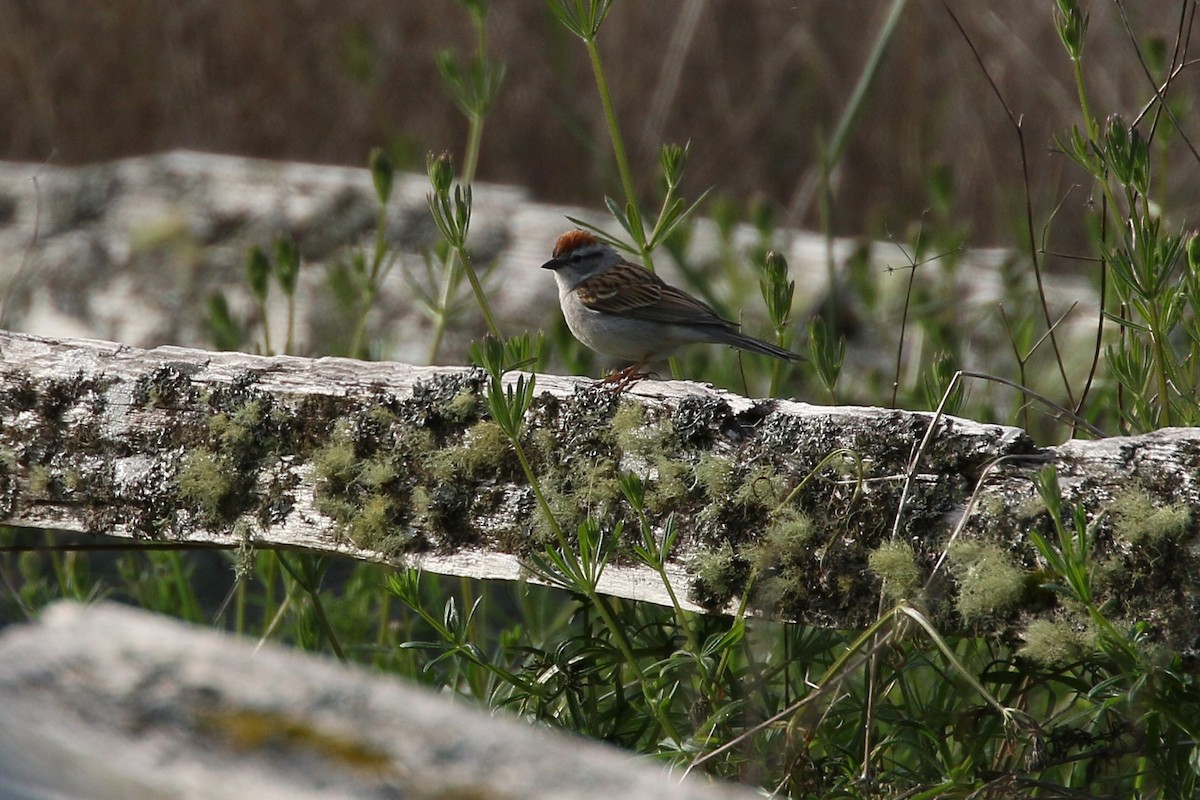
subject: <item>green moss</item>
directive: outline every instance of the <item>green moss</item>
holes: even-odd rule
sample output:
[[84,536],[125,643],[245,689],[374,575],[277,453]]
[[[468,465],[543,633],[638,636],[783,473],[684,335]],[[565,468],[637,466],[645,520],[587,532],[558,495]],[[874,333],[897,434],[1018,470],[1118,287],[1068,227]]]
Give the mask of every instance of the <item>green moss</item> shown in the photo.
[[715,548],[699,550],[693,554],[688,563],[688,571],[693,575],[692,593],[698,603],[709,608],[720,608],[725,606],[733,596],[741,590],[744,584],[745,572],[743,567],[736,558],[732,547],[727,541]]
[[507,436],[497,423],[490,421],[481,421],[472,426],[466,433],[462,446],[454,449],[453,454],[456,461],[468,475],[491,474],[498,473],[505,462],[513,457],[513,447]]
[[[1034,496],[1020,500],[1012,510],[1011,515],[1017,523],[1024,524],[1032,523],[1042,517],[1046,512],[1046,503],[1039,497]],[[1003,516],[1003,510],[1000,515]]]
[[531,455],[531,459],[536,457],[540,461],[553,461],[560,448],[558,440],[549,429],[539,427],[526,433],[529,444],[526,452]]
[[789,609],[808,606],[811,601],[811,587],[812,573],[809,565],[787,564],[774,569],[768,574],[761,575],[753,598],[753,608],[769,613],[789,614]]
[[318,492],[314,498],[314,506],[318,512],[336,521],[344,521],[350,519],[353,515],[356,507],[354,503],[342,496],[326,494]]
[[421,482],[430,485],[435,485],[458,482],[462,479],[461,470],[462,459],[456,448],[432,449],[425,453],[421,462],[424,474]]
[[574,494],[581,505],[589,509],[595,509],[603,514],[613,508],[624,497],[619,482],[619,474],[617,464],[613,459],[600,457],[593,459],[573,459],[570,465],[568,481],[576,488]]
[[642,445],[641,435],[647,425],[644,412],[641,406],[631,402],[626,402],[621,404],[611,421],[611,429],[616,442],[624,451],[639,452]]
[[643,456],[662,455],[663,449],[675,434],[669,420],[651,424],[647,421],[643,407],[628,401],[621,404],[612,419],[611,428],[615,442],[623,451]]
[[735,492],[733,498],[735,503],[746,508],[759,508],[774,509],[786,496],[786,487],[778,471],[769,466],[759,465],[749,471]]
[[814,532],[814,525],[808,516],[796,507],[785,507],[770,515],[757,538],[742,547],[739,553],[759,577],[754,599],[755,608],[769,609],[807,605],[811,592],[813,559],[811,544]]
[[705,452],[700,455],[699,459],[692,467],[697,482],[708,498],[714,499],[726,498],[733,489],[733,466],[729,459]]
[[[572,495],[561,492],[551,485],[542,484],[542,492],[558,524],[571,540],[575,532],[586,516],[586,512]],[[557,538],[552,525],[540,505],[533,510],[531,522],[535,546],[557,545]]]
[[55,481],[53,476],[49,469],[43,465],[33,465],[29,468],[28,475],[28,490],[31,496],[38,498],[48,498],[52,493],[52,489]]
[[411,454],[419,458],[441,449],[437,438],[430,430],[410,425],[402,425],[395,433],[396,445],[407,454]]
[[[338,532],[358,547],[374,550],[393,557],[412,548],[414,538],[406,526],[412,515],[412,503],[407,482],[412,453],[409,447],[415,442],[422,444],[433,441],[432,436],[420,437],[414,429],[406,428],[401,431],[371,428],[375,423],[368,420],[366,430],[360,427],[364,420],[360,417],[340,424],[328,443],[314,451],[311,460],[316,486],[314,505],[319,512],[335,521]],[[382,405],[365,410],[364,414],[395,421],[390,414],[378,411]],[[367,451],[363,456],[354,443],[356,437]],[[428,494],[422,493],[425,506],[421,512],[427,511]]]
[[1021,599],[1025,590],[1024,572],[1011,561],[1008,553],[995,544],[971,540],[959,539],[952,544],[948,552],[951,568],[959,583],[959,592],[955,606],[965,621],[972,622],[988,616],[1005,613]]
[[445,407],[443,413],[445,419],[455,422],[465,422],[478,416],[482,407],[479,393],[470,388],[461,390]]
[[1154,546],[1177,538],[1190,530],[1192,522],[1191,510],[1185,503],[1179,503],[1156,508],[1151,498],[1143,491],[1135,488],[1123,492],[1114,498],[1108,509],[1113,519],[1114,532],[1117,537],[1133,545],[1144,546]]
[[431,505],[431,500],[425,487],[418,485],[411,490],[409,501],[413,515],[420,521],[432,524],[436,524],[431,517],[435,513]]
[[653,459],[656,475],[646,484],[645,503],[646,510],[654,514],[664,514],[677,510],[686,499],[689,491],[685,477],[691,477],[691,468],[688,464],[663,456]]
[[357,480],[366,490],[377,490],[395,481],[398,476],[398,470],[390,456],[382,453],[378,453],[373,457],[364,461],[358,475]]
[[367,495],[361,505],[347,521],[344,529],[349,538],[355,545],[367,549],[382,549],[389,537],[395,535],[398,519],[398,511],[396,501],[388,495],[373,493]]
[[218,413],[209,418],[209,430],[221,448],[242,450],[253,444],[256,438],[256,430],[263,420],[264,416],[263,402],[257,398],[244,403],[231,414]]
[[898,601],[914,597],[920,593],[924,579],[924,572],[917,563],[915,553],[911,545],[906,541],[893,539],[884,542],[868,555],[868,567],[881,580],[884,596],[893,601]]
[[696,514],[694,526],[698,531],[706,531],[718,529],[723,525],[722,518],[725,512],[724,506],[719,503],[710,503],[706,505]]
[[1128,569],[1124,559],[1116,554],[1106,557],[1096,559],[1092,566],[1089,576],[1093,592],[1098,592],[1114,586],[1119,586],[1128,576]]
[[1081,630],[1064,620],[1055,620],[1035,619],[1029,623],[1023,635],[1024,642],[1017,654],[1049,668],[1060,667],[1077,661],[1087,656],[1093,651],[1092,636],[1090,632]]
[[226,458],[205,450],[197,450],[188,454],[183,458],[177,477],[177,482],[181,496],[204,515],[213,519],[234,519],[239,511],[234,506],[237,483],[237,473],[233,465]]
[[464,478],[486,476],[496,477],[507,468],[515,466],[515,455],[511,444],[501,428],[493,422],[483,420],[467,431],[460,446],[450,447],[437,447],[432,438],[409,439],[408,443],[416,446],[422,470],[426,473],[421,480],[431,486],[452,483],[461,483]]
[[353,445],[347,441],[335,438],[332,442],[314,453],[311,461],[318,484],[318,492],[327,491],[341,492],[357,477],[358,462]]
[[385,405],[379,404],[375,404],[368,408],[365,413],[365,418],[370,422],[376,425],[383,426],[389,426],[397,421],[397,417],[395,413]]
[[233,570],[237,581],[248,581],[254,578],[257,556],[256,551],[252,543],[253,527],[243,520],[239,520],[234,524],[233,535],[239,543],[233,557]]
[[808,562],[811,551],[810,545],[814,529],[811,519],[798,509],[787,507],[772,515],[760,538],[756,543],[745,548],[745,556],[752,566],[760,570],[768,570]]

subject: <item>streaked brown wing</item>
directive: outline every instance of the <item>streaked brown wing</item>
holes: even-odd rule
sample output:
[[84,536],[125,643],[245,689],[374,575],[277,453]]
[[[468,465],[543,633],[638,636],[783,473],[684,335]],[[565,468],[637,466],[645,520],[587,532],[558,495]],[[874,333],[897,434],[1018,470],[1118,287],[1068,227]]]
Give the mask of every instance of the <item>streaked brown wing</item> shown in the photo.
[[580,301],[592,310],[634,318],[673,323],[708,324],[730,327],[733,323],[720,317],[712,308],[685,292],[667,284],[654,274],[632,264],[624,263],[602,274],[584,281],[576,289]]

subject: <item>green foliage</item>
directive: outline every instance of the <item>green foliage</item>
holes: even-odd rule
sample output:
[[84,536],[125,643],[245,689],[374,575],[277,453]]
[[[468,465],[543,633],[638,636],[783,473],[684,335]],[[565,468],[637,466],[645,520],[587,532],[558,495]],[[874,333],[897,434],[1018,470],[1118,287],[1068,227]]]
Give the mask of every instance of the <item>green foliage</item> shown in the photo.
[[[604,422],[612,449],[553,472],[534,468],[545,443],[529,433],[538,377],[526,373],[564,340],[500,335],[468,245],[475,175],[485,122],[500,100],[505,67],[486,52],[486,1],[464,0],[475,49],[436,57],[443,83],[469,125],[459,173],[449,152],[428,157],[429,210],[442,240],[424,253],[425,280],[409,282],[431,322],[430,361],[438,361],[443,334],[477,306],[491,334],[472,346],[472,361],[483,370],[483,392],[463,390],[446,405],[446,418],[470,426],[463,439],[439,447],[429,430],[412,428],[408,444],[381,436],[396,421],[382,404],[368,433],[336,430],[313,451],[317,505],[351,544],[402,554],[417,530],[452,524],[437,485],[457,475],[522,475],[540,515],[522,535],[529,582],[481,584],[306,555],[254,551],[244,511],[272,410],[255,399],[213,411],[201,446],[181,457],[174,485],[193,512],[245,542],[245,550],[222,557],[230,603],[217,606],[197,595],[194,554],[130,551],[105,564],[72,552],[3,553],[4,619],[30,615],[56,597],[116,596],[166,613],[333,653],[669,763],[795,797],[1194,796],[1200,786],[1194,743],[1200,739],[1200,692],[1193,666],[1156,643],[1151,624],[1118,616],[1110,586],[1143,578],[1097,556],[1099,542],[1166,559],[1194,527],[1194,508],[1155,504],[1135,486],[1098,511],[1066,502],[1053,470],[1037,476],[1040,503],[1009,543],[954,539],[931,574],[908,540],[895,538],[863,551],[860,574],[879,591],[879,615],[858,631],[831,631],[747,617],[749,598],[804,600],[818,593],[834,524],[791,503],[804,486],[789,486],[768,457],[743,470],[730,455],[688,450],[671,419],[648,419],[641,406],[625,401]],[[710,194],[688,201],[682,191],[690,144],[660,146],[657,179],[634,182],[597,42],[612,5],[608,0],[551,0],[552,17],[587,50],[622,192],[603,199],[623,239],[596,232],[647,263],[664,249],[677,261],[689,289],[719,309],[742,309],[783,347],[804,324],[811,369],[772,363],[768,394],[802,394],[811,379],[830,397],[934,408],[984,418],[1002,413],[963,385],[972,324],[954,304],[954,254],[965,235],[954,227],[955,173],[949,165],[928,176],[933,221],[913,227],[902,307],[890,301],[865,245],[830,267],[829,296],[818,317],[798,319],[795,290],[778,225],[786,210],[756,199],[709,201],[719,243],[711,259],[689,256],[694,214]],[[1015,357],[1008,382],[1019,388],[1011,419],[1030,420],[1034,380],[1062,380],[1052,393],[1070,416],[1131,430],[1200,422],[1200,238],[1160,211],[1171,124],[1092,115],[1082,69],[1089,19],[1074,0],[1056,0],[1052,18],[1076,76],[1082,121],[1057,143],[1097,196],[1095,255],[1106,289],[1090,394],[1069,383],[1062,362],[1080,358],[1060,351],[1038,276],[1025,276],[1016,258],[999,269],[1008,310],[1000,309]],[[374,247],[350,252],[329,272],[327,289],[354,323],[342,353],[360,357],[370,351],[365,322],[395,259],[384,233],[396,175],[391,157],[377,148],[368,163],[378,205]],[[260,350],[273,353],[266,302],[275,287],[288,298],[288,353],[303,260],[294,240],[283,237],[246,253],[246,280],[261,326]],[[823,156],[822,217],[832,241],[832,180],[898,17],[898,9],[880,36]],[[1034,598],[1055,613],[1021,622],[1019,641],[945,635],[926,610],[943,593],[967,625],[1005,617]],[[640,563],[660,577],[667,606],[613,600],[598,588],[615,563]],[[894,374],[857,363],[846,344],[865,323],[896,332]],[[219,347],[233,350],[255,340],[221,294],[209,300],[209,328]],[[682,374],[749,386],[767,373],[741,372],[698,351],[681,357]],[[32,465],[26,477],[35,492],[53,498],[76,480],[45,465]],[[855,500],[875,490],[857,474],[838,474],[850,501],[828,514],[859,513]],[[1156,76],[1174,69],[1160,40],[1146,51]],[[754,521],[737,542],[719,535],[730,515]],[[675,596],[681,563],[693,582],[693,597]],[[677,510],[689,502],[699,509],[689,530]],[[25,533],[0,529],[0,543],[17,543]],[[564,357],[576,367],[591,366],[576,348]],[[735,614],[693,614],[689,602]],[[1040,269],[1031,222],[1029,260]]]
[[820,316],[815,316],[809,320],[807,329],[809,338],[809,355],[815,371],[822,385],[833,402],[837,400],[836,388],[845,358],[845,339],[836,335]]

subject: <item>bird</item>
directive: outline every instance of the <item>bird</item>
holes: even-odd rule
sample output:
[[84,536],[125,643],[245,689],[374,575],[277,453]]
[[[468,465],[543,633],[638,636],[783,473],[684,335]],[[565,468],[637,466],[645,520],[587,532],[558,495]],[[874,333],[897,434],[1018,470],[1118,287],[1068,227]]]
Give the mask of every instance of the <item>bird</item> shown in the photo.
[[668,356],[687,345],[698,343],[718,343],[788,361],[798,361],[803,357],[775,345],[739,332],[736,323],[720,316],[714,309],[685,291],[671,285],[643,267],[630,262],[590,232],[576,229],[566,232],[557,239],[550,259],[541,266],[554,272],[562,313],[573,336],[598,354],[633,363],[603,379],[622,389],[647,376],[641,368]]

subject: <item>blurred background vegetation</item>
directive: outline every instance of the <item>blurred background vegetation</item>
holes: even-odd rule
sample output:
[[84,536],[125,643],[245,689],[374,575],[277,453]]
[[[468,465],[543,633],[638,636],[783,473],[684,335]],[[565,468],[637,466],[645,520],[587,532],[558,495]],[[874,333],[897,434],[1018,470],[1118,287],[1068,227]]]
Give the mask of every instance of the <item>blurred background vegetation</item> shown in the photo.
[[[188,619],[327,651],[658,758],[681,768],[731,778],[795,797],[1195,797],[1200,790],[1200,681],[1193,659],[1164,650],[1149,622],[1124,620],[1112,579],[1144,580],[1101,559],[1109,542],[1188,572],[1195,551],[1194,509],[1166,506],[1170,523],[1140,546],[1112,532],[1116,511],[1065,499],[1053,470],[1036,479],[1041,506],[1014,523],[1038,552],[1019,564],[943,551],[983,577],[1001,572],[1062,610],[1060,621],[999,638],[936,630],[924,621],[925,589],[881,597],[880,617],[868,631],[834,631],[606,600],[584,582],[557,582],[567,593],[525,584],[477,584],[272,550],[224,554],[226,573],[179,552],[126,552],[106,570],[77,552],[20,545],[0,559],[0,621],[23,618],[57,597],[115,597]],[[1195,1],[1093,2],[1082,12],[1075,2],[777,2],[648,0],[615,4],[597,40],[643,208],[658,208],[661,143],[691,143],[683,197],[717,187],[699,213],[757,208],[765,241],[777,226],[900,240],[928,216],[939,243],[1004,246],[1053,268],[1084,268],[1096,284],[1105,331],[1059,352],[1041,279],[996,269],[1014,317],[1000,310],[1012,356],[987,369],[1023,384],[1060,378],[1069,409],[1113,433],[1200,424],[1200,239],[1192,230],[1200,197],[1192,132],[1197,83],[1187,47]],[[474,179],[527,186],[538,199],[597,207],[622,184],[588,53],[561,19],[587,2],[495,2],[488,14],[483,48],[466,7],[481,3],[288,0],[67,3],[0,0],[0,158],[75,164],[179,148],[359,166],[380,146],[400,168],[422,171],[427,154],[453,150],[467,183]],[[849,261],[848,295],[897,333],[893,370],[876,370],[875,394],[894,407],[944,407],[981,420],[998,414],[979,397],[954,399],[953,381],[979,323],[948,284],[908,285],[900,320],[876,312],[877,277]],[[641,476],[628,474],[620,489],[641,525],[611,528],[596,516],[561,534],[529,563],[567,564],[604,542],[650,565],[674,542],[644,515]],[[507,72],[486,120],[477,172],[466,123],[436,67],[441,53],[485,52]],[[460,201],[448,159],[428,164],[445,244],[428,261],[447,298],[472,269]],[[499,374],[532,346],[526,338],[487,354],[490,412],[515,448],[531,392],[503,394]],[[371,310],[388,250],[383,234],[341,274],[360,323]],[[282,239],[273,265],[251,253],[247,278],[261,305],[272,274],[292,302],[300,255]],[[879,541],[867,567],[884,585],[895,573],[927,574],[905,540]],[[834,397],[839,330],[810,327],[811,366]],[[823,151],[839,129],[850,132],[832,173],[830,205],[822,210]],[[1181,63],[1165,102],[1141,116],[1165,70]],[[877,73],[868,66],[895,10],[904,7]],[[764,269],[763,299],[784,295],[788,274]],[[371,157],[376,191],[386,204],[392,174]],[[1001,421],[1031,425],[1024,392]],[[988,78],[1023,127],[1027,170],[1013,125]],[[852,101],[865,73],[875,75],[865,102]],[[226,603],[202,585],[223,574]],[[1054,422],[1077,433],[1069,413]],[[231,322],[232,346],[247,346]],[[904,353],[917,368],[900,373]]]
[[[455,3],[360,0],[335,4],[291,0],[55,3],[3,0],[0,14],[0,159],[76,164],[177,148],[359,166],[372,146],[385,146],[401,168],[422,171],[426,152],[462,149],[467,126],[437,76],[436,55],[445,49],[468,53],[475,43],[466,11]],[[819,229],[820,145],[829,141],[889,12],[891,4],[813,0],[799,3],[698,0],[687,3],[652,1],[615,4],[598,42],[641,192],[651,195],[661,142],[693,143],[683,193],[694,198],[707,187],[740,203],[765,202],[777,211],[776,224]],[[1016,136],[963,38],[938,0],[909,1],[836,173],[830,228],[835,235],[898,236],[932,204],[945,203],[972,245],[1024,246],[1024,195]],[[487,50],[508,70],[484,135],[477,179],[528,186],[539,199],[599,207],[604,193],[617,185],[605,124],[585,52],[541,2],[498,2],[489,10]],[[1053,25],[1052,3],[1002,0],[986,3],[951,3],[1013,111],[1023,117],[1036,219],[1043,219],[1060,204],[1049,250],[1083,246],[1090,190],[1069,191],[1085,177],[1050,144],[1080,119],[1074,79]],[[1154,92],[1131,41],[1148,53],[1170,52],[1184,3],[1146,0],[1126,6],[1094,2],[1084,67],[1094,107],[1135,117]],[[1161,196],[1180,215],[1194,216],[1200,193],[1191,174],[1169,184]],[[1198,78],[1185,69],[1172,89],[1174,98],[1196,96]]]

